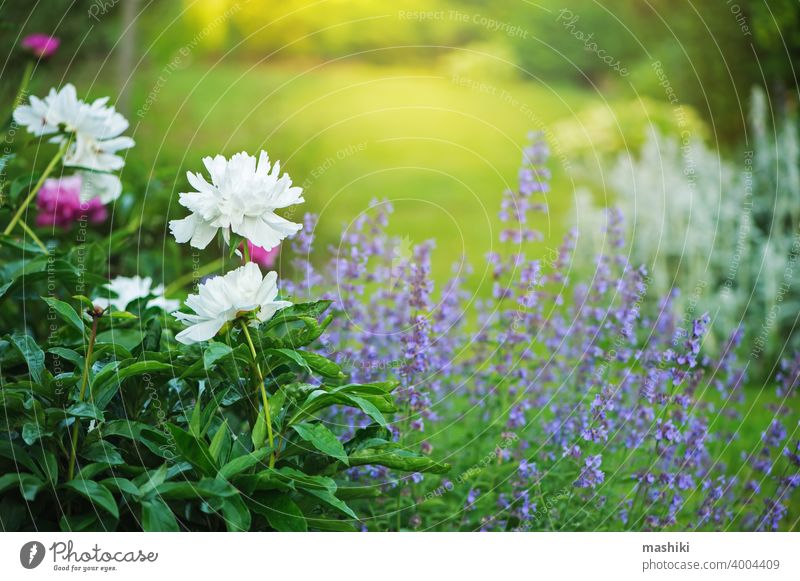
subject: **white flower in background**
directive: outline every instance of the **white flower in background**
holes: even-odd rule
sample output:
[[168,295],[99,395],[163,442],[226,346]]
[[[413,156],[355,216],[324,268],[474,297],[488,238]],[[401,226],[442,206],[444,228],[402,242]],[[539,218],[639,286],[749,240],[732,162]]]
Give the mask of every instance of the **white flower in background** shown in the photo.
[[285,238],[299,231],[303,226],[276,215],[275,210],[304,202],[301,187],[293,187],[289,174],[280,175],[280,161],[271,167],[267,153],[262,150],[257,163],[255,157],[243,152],[236,154],[228,160],[222,156],[204,158],[203,162],[209,172],[211,184],[199,173],[186,172],[189,182],[197,191],[180,194],[180,203],[192,212],[186,219],[170,221],[170,229],[178,243],[189,242],[195,248],[206,248],[220,228],[227,243],[231,232],[242,236],[267,251],[275,247]]
[[147,307],[158,307],[166,311],[170,311],[179,307],[181,301],[165,299],[163,284],[152,288],[152,279],[148,277],[143,278],[138,276],[130,277],[118,276],[107,284],[106,288],[116,294],[116,298],[109,295],[105,297],[99,297],[93,300],[94,305],[103,308],[113,307],[123,312],[132,301],[149,296],[156,295],[153,299],[147,302]]
[[70,138],[70,144],[64,156],[64,165],[105,172],[121,169],[125,161],[115,153],[133,146],[135,142],[130,138],[120,134],[128,128],[128,121],[112,107],[106,107],[108,97],[99,99],[90,104],[78,99],[75,87],[71,84],[66,84],[59,92],[52,88],[46,98],[40,99],[32,95],[28,105],[21,105],[14,112],[13,117],[16,122],[26,127],[29,132],[37,136],[53,135],[51,143],[63,143]]
[[68,150],[64,157],[64,166],[75,167],[101,172],[108,172],[121,169],[124,165],[124,159],[115,153],[131,147],[135,144],[131,138],[123,136],[105,140],[96,140],[78,134],[75,143]]
[[278,294],[277,283],[277,273],[273,271],[262,277],[259,267],[252,261],[222,276],[217,276],[200,285],[198,294],[190,295],[185,302],[186,306],[193,310],[195,314],[176,312],[172,315],[189,326],[175,337],[178,341],[185,344],[191,344],[211,339],[228,323],[245,313],[253,313],[255,318],[251,325],[266,321],[272,318],[276,312],[292,305],[289,301],[275,300]]
[[114,174],[84,171],[79,171],[78,174],[82,181],[82,186],[80,189],[80,201],[85,203],[97,198],[104,205],[108,204],[116,200],[121,195],[122,189],[122,184],[119,178]]

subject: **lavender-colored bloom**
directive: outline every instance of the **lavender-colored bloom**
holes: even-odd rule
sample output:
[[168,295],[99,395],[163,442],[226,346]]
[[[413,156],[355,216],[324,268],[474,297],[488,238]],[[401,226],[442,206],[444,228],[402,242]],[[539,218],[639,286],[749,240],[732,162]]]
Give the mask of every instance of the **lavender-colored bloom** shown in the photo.
[[787,433],[785,428],[779,420],[773,419],[768,429],[762,433],[762,440],[765,446],[772,448],[780,446],[786,438]]
[[[727,466],[715,451],[726,447],[735,435],[719,426],[739,425],[747,367],[740,359],[743,329],[735,329],[712,360],[703,346],[711,318],[677,311],[678,288],[664,297],[650,296],[651,274],[627,260],[623,214],[611,208],[607,213],[604,247],[588,277],[572,268],[579,232],[572,229],[557,249],[543,249],[534,226],[546,218],[550,174],[546,166],[548,149],[539,133],[524,152],[518,187],[504,193],[500,211],[502,252],[494,250],[486,256],[486,293],[474,298],[463,281],[471,272],[463,259],[454,266],[454,275],[445,285],[434,285],[430,274],[434,244],[393,237],[386,230],[392,206],[375,201],[331,248],[330,259],[312,267],[313,217],[292,243],[299,281],[290,292],[308,298],[321,295],[332,299],[337,317],[321,340],[327,355],[338,362],[355,383],[398,378],[402,385],[396,392],[399,410],[391,427],[395,441],[430,454],[432,440],[456,423],[479,434],[454,460],[466,463],[461,468],[478,466],[487,479],[499,465],[509,467],[490,489],[478,490],[443,480],[445,490],[463,489],[451,498],[465,498],[463,528],[487,530],[549,528],[539,492],[567,472],[584,501],[607,505],[592,526],[576,511],[558,515],[558,527],[585,526],[661,529],[676,526],[715,530],[726,528],[767,529],[784,526],[787,510],[797,499],[800,442],[789,442],[783,411],[766,428],[759,449],[745,453],[742,465]],[[378,478],[392,494],[408,494],[412,487],[396,486],[401,478],[380,467],[358,467],[347,471],[348,479]],[[797,392],[799,356],[784,361],[777,387],[782,397]],[[348,436],[372,421],[355,408],[341,408],[333,419]],[[722,409],[705,393],[710,389],[720,393],[727,405]],[[514,446],[499,445],[512,431]]]
[[787,397],[795,393],[800,386],[800,351],[791,359],[782,359],[779,373],[775,376],[778,383],[777,393],[781,397]]
[[605,480],[605,473],[599,469],[603,460],[601,455],[595,455],[586,458],[583,468],[579,477],[575,482],[574,485],[579,488],[595,488]]
[[655,440],[663,440],[667,442],[676,442],[681,440],[681,434],[670,420],[663,422],[658,419],[655,435]]
[[481,493],[480,489],[473,489],[471,488],[468,492],[465,502],[465,510],[470,511],[474,510],[476,506],[474,506],[478,499]]

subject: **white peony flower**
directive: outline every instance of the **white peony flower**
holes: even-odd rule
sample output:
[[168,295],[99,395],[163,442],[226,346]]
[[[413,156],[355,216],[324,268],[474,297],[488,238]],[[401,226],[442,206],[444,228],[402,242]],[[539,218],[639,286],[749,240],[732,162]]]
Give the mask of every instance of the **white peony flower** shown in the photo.
[[227,324],[243,314],[251,312],[256,316],[252,326],[271,319],[277,311],[292,306],[290,302],[276,299],[278,292],[276,284],[277,274],[274,270],[263,277],[259,268],[255,263],[250,262],[222,276],[217,276],[200,285],[198,294],[190,295],[185,302],[186,306],[192,309],[196,314],[178,312],[172,313],[176,318],[189,326],[175,337],[178,341],[185,344],[191,344],[211,339]]
[[280,161],[271,167],[267,153],[262,150],[257,163],[255,157],[243,152],[236,154],[228,160],[221,156],[203,158],[203,162],[209,172],[211,184],[199,173],[186,172],[189,182],[197,191],[180,194],[180,203],[192,212],[187,218],[170,221],[170,229],[178,243],[189,242],[195,248],[206,248],[220,228],[227,243],[230,239],[230,232],[243,236],[255,245],[268,251],[277,246],[285,238],[299,231],[303,226],[276,215],[275,210],[304,202],[301,187],[292,187],[290,177],[285,173],[279,177]]
[[64,157],[64,166],[75,167],[101,172],[108,172],[121,169],[124,165],[124,159],[116,154],[118,151],[132,147],[135,143],[131,138],[123,136],[105,140],[96,140],[77,134],[76,143],[70,146]]
[[93,300],[94,305],[104,308],[111,306],[123,312],[131,302],[144,297],[155,295],[145,306],[149,307],[158,307],[166,311],[170,311],[179,307],[181,301],[165,298],[163,284],[152,288],[152,279],[148,277],[143,278],[138,276],[130,277],[118,276],[107,284],[106,288],[115,293],[117,297],[99,297]]
[[135,142],[130,138],[120,134],[128,128],[128,121],[112,107],[105,106],[109,98],[99,99],[90,104],[78,99],[75,87],[71,84],[66,84],[59,92],[52,88],[46,98],[40,99],[32,95],[28,105],[21,105],[14,111],[13,118],[19,124],[27,127],[28,131],[37,136],[53,135],[51,143],[63,143],[68,139],[72,139],[63,160],[64,166],[79,167],[96,171],[113,171],[123,168],[124,160],[116,154],[118,151],[132,147]]

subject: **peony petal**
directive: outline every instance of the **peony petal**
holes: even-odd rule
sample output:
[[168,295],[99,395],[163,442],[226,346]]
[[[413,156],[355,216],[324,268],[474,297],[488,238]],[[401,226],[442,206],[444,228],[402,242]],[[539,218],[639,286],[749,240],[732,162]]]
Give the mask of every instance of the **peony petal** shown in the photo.
[[249,240],[254,244],[263,248],[268,251],[278,246],[284,238],[279,232],[272,228],[260,218],[246,217],[239,227],[232,227],[233,231]]
[[197,219],[194,234],[190,242],[190,245],[195,248],[202,249],[206,248],[218,231],[218,228],[211,226],[207,222]]
[[284,237],[290,236],[303,229],[303,225],[299,223],[294,223],[282,217],[275,214],[267,214],[261,217],[265,224],[276,231]]
[[204,177],[200,174],[187,171],[187,179],[192,187],[198,192],[206,192],[210,193],[214,191],[214,186],[208,183]]
[[258,320],[263,323],[271,319],[277,311],[290,307],[292,303],[288,301],[274,301],[261,306],[261,307],[257,315]]
[[218,155],[213,158],[209,157],[203,158],[203,162],[208,171],[211,178],[211,183],[218,185],[225,177],[227,166],[227,160],[222,155]]
[[214,337],[227,322],[223,319],[214,319],[190,326],[176,335],[176,340],[184,344],[188,345],[199,342],[206,341]]
[[194,214],[191,215],[181,220],[170,220],[169,225],[170,231],[173,235],[177,243],[185,243],[193,238],[197,225],[197,220]]

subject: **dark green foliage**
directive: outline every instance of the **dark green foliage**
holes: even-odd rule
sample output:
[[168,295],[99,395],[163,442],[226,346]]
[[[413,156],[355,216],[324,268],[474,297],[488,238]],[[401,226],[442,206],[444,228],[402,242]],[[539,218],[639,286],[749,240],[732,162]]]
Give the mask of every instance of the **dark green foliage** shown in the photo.
[[[31,325],[0,337],[0,401],[4,414],[0,435],[0,524],[3,530],[130,530],[163,531],[192,530],[352,530],[357,516],[339,493],[337,476],[348,467],[377,463],[400,471],[442,472],[448,467],[397,446],[383,427],[395,409],[392,393],[397,383],[349,384],[339,366],[311,349],[331,320],[328,301],[294,305],[258,329],[255,339],[269,397],[274,444],[270,447],[251,355],[238,328],[229,330],[222,340],[189,347],[174,342],[177,322],[157,308],[130,308],[136,314],[108,312],[97,319],[96,339],[87,369],[85,359],[92,331],[88,299],[62,294],[26,303]],[[341,405],[359,409],[375,423],[344,444],[324,419],[328,408]],[[8,294],[0,299],[0,312],[8,312],[20,297],[19,273],[6,267],[0,279]],[[25,272],[40,259],[22,244],[5,244],[6,265],[27,261]],[[66,259],[53,255],[49,274],[69,281],[75,270]],[[70,452],[73,429],[77,436],[74,475],[70,478]],[[34,293],[48,282],[35,279],[25,282],[26,292]],[[88,369],[85,398],[80,398],[84,370]]]

